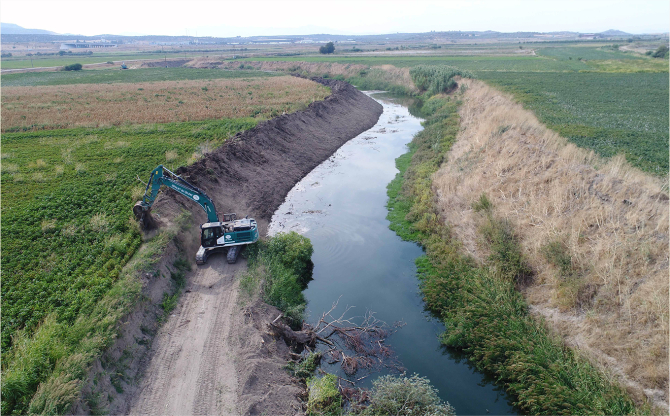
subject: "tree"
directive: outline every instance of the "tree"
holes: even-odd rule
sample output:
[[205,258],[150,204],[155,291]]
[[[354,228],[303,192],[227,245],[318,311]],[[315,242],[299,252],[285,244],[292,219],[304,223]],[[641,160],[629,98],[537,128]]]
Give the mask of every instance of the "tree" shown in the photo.
[[669,49],[667,45],[662,45],[658,47],[658,48],[652,55],[652,57],[657,58],[664,58],[667,56]]
[[322,54],[329,54],[334,53],[335,49],[334,44],[333,42],[328,42],[325,46],[321,46],[318,51]]
[[66,71],[77,71],[82,69],[82,64],[78,63],[76,63],[74,64],[68,65],[63,67],[63,70]]

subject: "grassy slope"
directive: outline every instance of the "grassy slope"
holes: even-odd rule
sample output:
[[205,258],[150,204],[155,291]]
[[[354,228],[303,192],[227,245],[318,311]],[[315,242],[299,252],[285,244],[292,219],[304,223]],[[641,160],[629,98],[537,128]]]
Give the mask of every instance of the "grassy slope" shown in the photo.
[[[589,413],[624,414],[635,412],[633,403],[618,386],[611,384],[607,378],[549,334],[544,325],[533,320],[528,313],[528,308],[521,294],[515,290],[515,285],[527,272],[513,232],[505,221],[489,216],[489,224],[481,232],[493,254],[485,266],[479,267],[460,253],[459,243],[451,239],[448,227],[442,224],[434,206],[431,177],[442,162],[445,154],[455,140],[458,129],[457,103],[450,101],[440,107],[434,101],[430,107],[438,109],[425,121],[425,129],[414,138],[409,153],[400,157],[397,163],[400,172],[389,186],[389,226],[403,238],[420,242],[426,248],[426,255],[417,260],[423,295],[429,309],[443,320],[447,329],[442,338],[443,344],[466,351],[472,363],[482,370],[492,372],[516,400],[515,405],[530,413],[549,414],[585,414]],[[486,213],[489,207],[483,199],[479,208]]]

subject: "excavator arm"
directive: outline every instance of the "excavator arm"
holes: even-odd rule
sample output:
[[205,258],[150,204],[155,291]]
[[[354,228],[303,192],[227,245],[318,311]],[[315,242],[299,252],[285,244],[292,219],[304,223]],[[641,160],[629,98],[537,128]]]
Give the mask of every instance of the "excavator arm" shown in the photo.
[[215,207],[213,203],[206,193],[188,182],[161,165],[160,165],[152,171],[150,179],[146,186],[145,193],[141,201],[138,201],[133,208],[133,212],[140,222],[142,223],[146,214],[148,213],[156,198],[161,186],[163,185],[176,191],[199,204],[205,211],[207,215],[208,222],[219,222]]

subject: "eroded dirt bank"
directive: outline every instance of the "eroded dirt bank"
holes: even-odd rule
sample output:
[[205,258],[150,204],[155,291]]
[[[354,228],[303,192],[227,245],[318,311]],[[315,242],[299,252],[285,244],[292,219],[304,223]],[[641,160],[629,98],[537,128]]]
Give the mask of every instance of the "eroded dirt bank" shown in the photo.
[[[283,368],[288,358],[288,349],[281,340],[275,340],[266,332],[265,325],[278,315],[279,311],[257,300],[238,303],[238,279],[247,268],[242,258],[237,265],[227,265],[223,255],[213,255],[205,266],[199,266],[186,275],[185,289],[177,306],[158,331],[156,321],[161,312],[160,305],[164,292],[169,289],[174,259],[182,253],[192,262],[199,243],[198,225],[206,220],[204,212],[180,195],[166,190],[154,205],[153,211],[159,230],[175,226],[175,220],[183,210],[193,214],[165,251],[153,274],[144,273],[143,300],[137,310],[124,321],[117,342],[94,367],[84,394],[86,399],[73,408],[75,413],[105,410],[110,414],[262,414],[290,415],[302,412],[298,395],[303,391],[288,375]],[[189,167],[179,168],[178,173],[207,192],[214,202],[219,213],[235,212],[240,216],[255,217],[264,236],[272,215],[295,184],[315,167],[330,156],[345,142],[373,126],[382,112],[382,106],[347,83],[333,80],[313,79],[331,88],[332,94],[323,101],[313,103],[305,110],[272,119],[227,141],[223,146]]]

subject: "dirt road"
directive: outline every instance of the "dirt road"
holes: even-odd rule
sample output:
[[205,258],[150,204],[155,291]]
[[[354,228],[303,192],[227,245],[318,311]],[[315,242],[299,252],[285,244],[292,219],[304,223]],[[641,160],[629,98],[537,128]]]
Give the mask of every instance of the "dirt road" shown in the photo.
[[206,265],[200,266],[191,276],[178,306],[173,312],[155,339],[153,357],[146,371],[140,387],[140,393],[131,407],[130,414],[232,415],[237,414],[235,401],[237,385],[237,380],[232,351],[231,336],[235,311],[240,308],[237,303],[237,278],[242,270],[246,270],[246,263],[242,260],[233,265],[227,264],[224,255],[214,255]]

